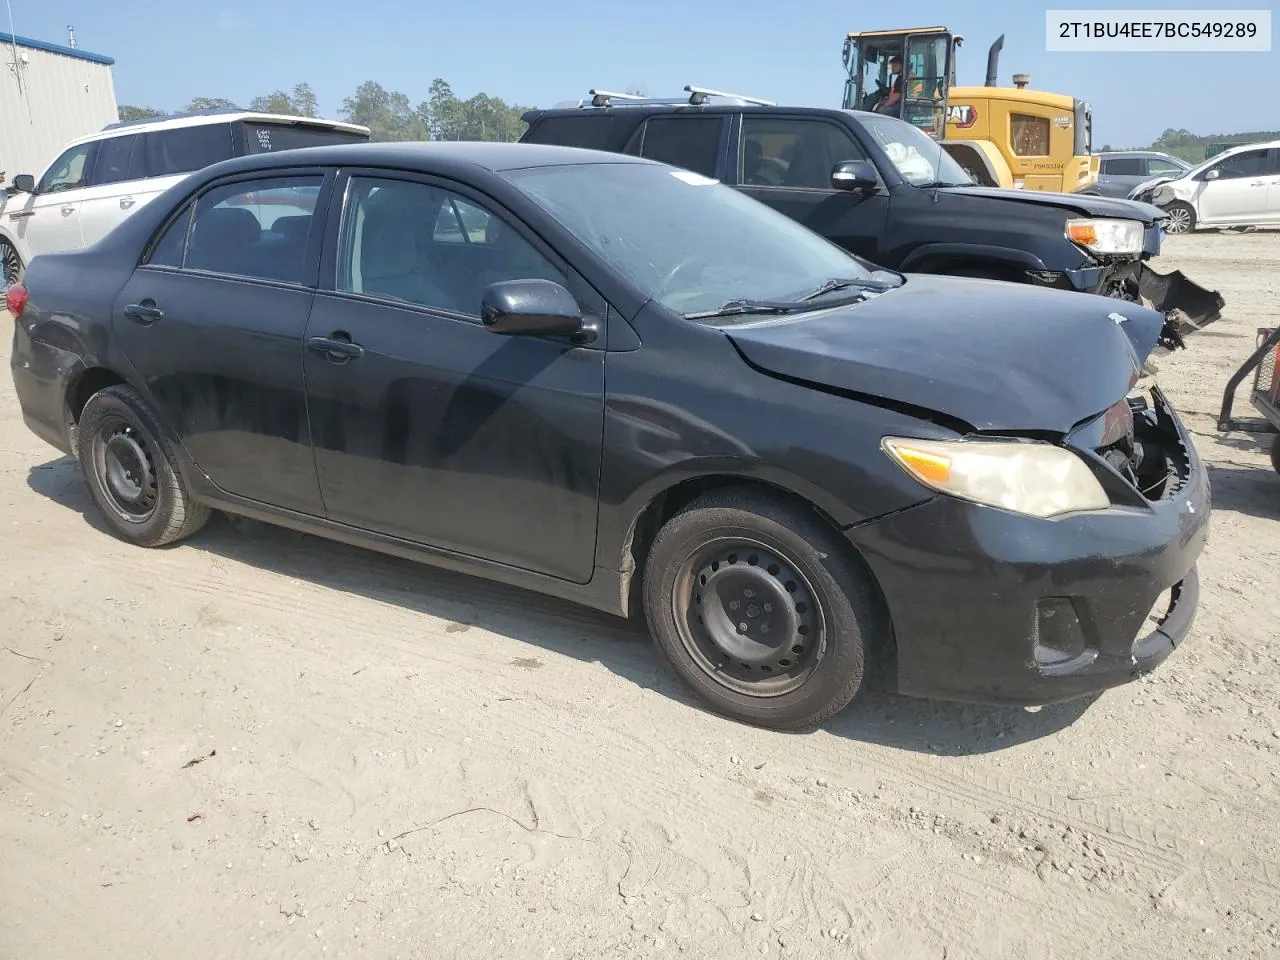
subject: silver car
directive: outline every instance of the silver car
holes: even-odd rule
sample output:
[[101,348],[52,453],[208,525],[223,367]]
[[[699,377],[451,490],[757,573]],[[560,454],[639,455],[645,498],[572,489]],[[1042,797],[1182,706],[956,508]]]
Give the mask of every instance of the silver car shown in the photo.
[[1156,177],[1173,178],[1180,176],[1191,168],[1191,164],[1175,156],[1155,151],[1119,151],[1099,154],[1101,160],[1098,181],[1075,192],[1092,195],[1125,198],[1133,188]]

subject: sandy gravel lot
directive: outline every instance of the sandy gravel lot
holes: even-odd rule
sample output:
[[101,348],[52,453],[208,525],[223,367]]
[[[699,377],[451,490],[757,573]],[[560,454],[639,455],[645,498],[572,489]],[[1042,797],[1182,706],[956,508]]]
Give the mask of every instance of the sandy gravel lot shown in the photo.
[[74,466],[23,428],[7,371],[11,319],[0,324],[0,796],[0,958],[419,958],[846,957],[873,960],[1280,957],[1280,482],[1254,439],[1215,434],[1213,419],[1222,387],[1280,301],[1280,233],[1174,237],[1159,267],[1179,266],[1229,299],[1227,316],[1159,370],[1212,468],[1216,517],[1202,568],[1203,604],[1193,635],[1156,676],[1086,702],[1033,712],[928,704],[871,693],[818,733],[782,736],[727,722],[693,705],[635,628],[558,602],[250,523],[219,518],[191,542],[153,553],[131,548],[102,532]]

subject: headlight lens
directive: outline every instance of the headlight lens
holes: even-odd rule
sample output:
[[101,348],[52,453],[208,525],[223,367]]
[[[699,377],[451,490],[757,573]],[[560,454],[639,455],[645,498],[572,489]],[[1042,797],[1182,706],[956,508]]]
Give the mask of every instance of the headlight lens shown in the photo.
[[1134,255],[1141,254],[1144,230],[1142,222],[1126,219],[1085,218],[1068,220],[1066,226],[1066,238],[1094,253],[1102,255]]
[[1108,496],[1082,459],[1071,451],[1043,442],[992,441],[980,440],[942,441],[887,437],[881,443],[886,454],[917,481],[934,490],[966,500],[1040,518],[1048,518],[1080,511],[1103,509],[1111,505]]

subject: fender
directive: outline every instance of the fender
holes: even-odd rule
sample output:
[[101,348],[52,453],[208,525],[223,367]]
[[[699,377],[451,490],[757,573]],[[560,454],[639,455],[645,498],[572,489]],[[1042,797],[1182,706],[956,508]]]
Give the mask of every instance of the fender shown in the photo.
[[1024,250],[999,246],[961,243],[932,243],[921,245],[910,252],[898,268],[905,272],[912,272],[922,263],[935,258],[952,258],[970,260],[979,260],[1037,270],[1047,270],[1046,266],[1040,258]]

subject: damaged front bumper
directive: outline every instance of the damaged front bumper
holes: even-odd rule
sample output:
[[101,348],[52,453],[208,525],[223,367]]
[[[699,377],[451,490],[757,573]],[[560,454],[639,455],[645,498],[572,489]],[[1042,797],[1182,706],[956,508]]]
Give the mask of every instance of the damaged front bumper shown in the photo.
[[1148,306],[1164,315],[1166,321],[1159,345],[1166,351],[1185,347],[1184,338],[1220,319],[1225,302],[1219,292],[1208,290],[1190,280],[1179,270],[1164,275],[1153,269],[1144,261],[1135,259],[1088,266],[1077,270],[1055,271],[1028,271],[1028,280],[1036,285],[1100,295]]

